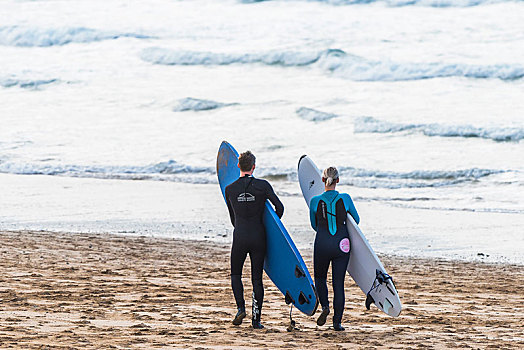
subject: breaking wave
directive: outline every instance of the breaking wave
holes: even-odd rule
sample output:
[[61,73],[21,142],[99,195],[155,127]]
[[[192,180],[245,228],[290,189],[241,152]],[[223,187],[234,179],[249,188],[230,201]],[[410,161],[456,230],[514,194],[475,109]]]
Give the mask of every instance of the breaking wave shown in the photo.
[[42,86],[58,83],[60,79],[33,79],[35,80],[28,79],[24,79],[8,78],[6,79],[0,79],[0,86],[5,88],[18,87],[26,89],[35,90],[39,89]]
[[44,28],[20,26],[5,26],[0,28],[0,45],[26,47],[46,47],[60,45],[65,45],[71,43],[84,43],[108,40],[112,40],[124,37],[141,39],[152,38],[149,36],[136,33],[124,33],[103,31],[82,27],[76,27],[70,28],[66,27],[52,28]]
[[[406,172],[401,172],[374,170],[342,166],[338,168],[341,175],[341,184],[354,186],[362,188],[382,188],[389,189],[412,188],[431,188],[446,187],[476,182],[483,178],[493,175],[509,172],[512,170],[481,169],[477,168],[453,170],[417,170]],[[296,170],[290,169],[269,168],[261,168],[257,170],[257,176],[273,180],[290,181],[294,182],[298,181],[298,176]]]
[[350,54],[338,49],[329,49],[318,52],[282,51],[273,51],[262,53],[221,53],[171,50],[163,48],[154,47],[142,50],[141,55],[142,60],[155,64],[168,65],[221,65],[244,64],[260,64],[293,67],[313,66],[340,77],[357,81],[399,81],[449,77],[486,78],[495,78],[503,80],[515,80],[524,77],[524,66],[519,64],[473,65],[468,64],[431,62],[426,63],[408,62],[398,63],[387,60],[383,61],[370,60]]
[[447,187],[477,181],[482,178],[492,175],[507,172],[506,170],[483,169],[476,168],[444,171],[440,170],[418,170],[407,172],[400,172],[360,169],[351,167],[340,167],[340,171],[345,184],[367,188],[385,188],[389,189],[408,188]]
[[319,66],[341,77],[358,81],[392,81],[415,80],[435,78],[456,77],[479,78],[479,79],[492,78],[497,78],[503,80],[514,80],[524,77],[524,66],[516,64],[476,65],[432,62],[424,63],[409,63],[411,62],[400,63],[388,61],[379,61],[369,60],[354,55],[348,54],[341,50],[328,50],[319,61]]
[[[72,165],[52,164],[44,161],[37,163],[19,163],[0,159],[0,173],[5,173],[27,175],[45,175],[107,179],[142,180],[183,182],[198,184],[205,183],[217,183],[215,167],[191,166],[172,160],[141,166],[87,165]],[[388,189],[409,188],[441,187],[458,185],[478,181],[489,176],[514,171],[510,170],[482,169],[478,168],[455,170],[418,170],[407,172],[401,172],[374,170],[341,166],[339,170],[341,175],[341,184],[365,188],[384,188]],[[260,178],[264,178],[274,181],[298,181],[296,169],[267,166],[258,168],[255,175]]]
[[378,178],[401,179],[428,180],[474,180],[491,175],[505,172],[504,170],[486,169],[473,168],[469,169],[443,171],[437,170],[418,170],[407,172],[396,172],[388,171],[368,170],[359,168],[347,167],[341,167],[339,170],[347,176],[356,177],[373,177]]
[[99,166],[47,164],[38,163],[30,164],[24,164],[8,162],[0,163],[0,173],[5,173],[25,175],[48,175],[108,179],[141,180],[173,181],[195,183],[216,183],[215,171],[213,167],[198,167],[186,165],[173,160],[145,166]]
[[275,51],[264,53],[245,53],[241,54],[235,53],[221,53],[190,51],[180,51],[156,47],[153,47],[142,50],[141,57],[144,61],[156,64],[169,65],[217,65],[248,64],[259,63],[269,65],[294,66],[305,66],[310,65],[318,61],[320,57],[318,53],[314,52],[281,52]]
[[524,128],[512,127],[476,127],[469,125],[454,125],[430,124],[409,124],[395,123],[384,121],[371,117],[360,117],[355,120],[355,127],[354,131],[357,133],[394,133],[406,131],[414,131],[421,132],[427,136],[456,137],[489,139],[500,142],[509,141],[519,141],[524,139]]
[[319,121],[323,121],[331,119],[337,117],[337,115],[332,113],[328,113],[309,108],[303,107],[301,107],[296,110],[297,115],[301,118],[305,120],[317,122]]
[[[413,6],[422,6],[443,8],[452,7],[470,7],[488,4],[507,2],[517,2],[520,0],[303,0],[309,2],[315,2],[324,3],[332,5],[362,5],[376,3],[382,3],[388,6],[394,7]],[[238,0],[242,3],[256,3],[269,1],[271,0]]]
[[188,97],[179,100],[178,105],[173,108],[173,111],[177,112],[190,111],[198,111],[211,110],[227,106],[236,105],[233,103],[222,103],[210,100],[192,98]]

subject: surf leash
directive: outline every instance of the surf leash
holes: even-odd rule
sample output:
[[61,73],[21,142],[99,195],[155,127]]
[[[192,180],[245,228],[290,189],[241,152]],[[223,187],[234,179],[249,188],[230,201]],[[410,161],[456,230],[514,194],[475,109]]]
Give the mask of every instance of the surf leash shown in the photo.
[[371,294],[372,291],[378,288],[378,286],[385,283],[387,288],[392,292],[388,285],[387,284],[388,279],[389,281],[390,279],[393,284],[393,280],[391,276],[386,273],[381,271],[378,269],[376,269],[376,276],[374,280],[371,288],[367,294],[365,304],[367,310],[370,310],[370,307],[371,303],[375,303],[375,301]]
[[290,324],[287,329],[288,332],[290,332],[294,330],[296,325],[296,323],[292,318],[293,303],[292,305],[291,303],[290,310],[290,314],[289,312],[290,320]]

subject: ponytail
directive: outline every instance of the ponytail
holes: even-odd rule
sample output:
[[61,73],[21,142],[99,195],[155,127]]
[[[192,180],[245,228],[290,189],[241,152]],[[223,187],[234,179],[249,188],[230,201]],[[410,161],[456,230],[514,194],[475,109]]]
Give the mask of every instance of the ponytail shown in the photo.
[[325,178],[326,181],[325,182],[326,186],[330,186],[339,178],[339,174],[337,169],[334,167],[327,167],[323,172],[323,173],[322,177]]

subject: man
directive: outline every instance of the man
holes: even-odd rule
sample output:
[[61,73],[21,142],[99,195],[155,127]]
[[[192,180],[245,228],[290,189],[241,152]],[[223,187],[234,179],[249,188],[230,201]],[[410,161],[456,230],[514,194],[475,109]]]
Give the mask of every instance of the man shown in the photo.
[[238,165],[241,171],[240,178],[225,188],[225,196],[231,220],[234,227],[231,254],[231,283],[238,311],[233,321],[233,325],[240,325],[246,314],[241,275],[246,257],[249,252],[251,263],[251,275],[253,290],[252,325],[255,330],[263,328],[260,321],[264,293],[262,281],[263,268],[266,251],[266,235],[263,223],[263,216],[266,199],[270,200],[273,205],[278,216],[282,218],[284,207],[267,181],[255,178],[251,175],[255,169],[255,157],[249,150],[240,155]]

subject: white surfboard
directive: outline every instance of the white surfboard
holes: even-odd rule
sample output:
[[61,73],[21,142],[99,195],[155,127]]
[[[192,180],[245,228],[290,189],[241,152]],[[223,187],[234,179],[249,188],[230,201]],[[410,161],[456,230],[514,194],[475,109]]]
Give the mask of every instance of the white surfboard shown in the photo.
[[[348,213],[346,222],[348,231],[350,238],[350,258],[347,270],[353,279],[366,296],[366,306],[369,310],[370,303],[373,303],[382,311],[391,316],[396,317],[400,314],[402,306],[396,289],[392,279],[386,272],[382,264],[353,218]],[[305,155],[300,158],[298,168],[298,174],[300,186],[308,207],[312,198],[317,195],[322,194],[325,190],[321,172],[309,157]]]

